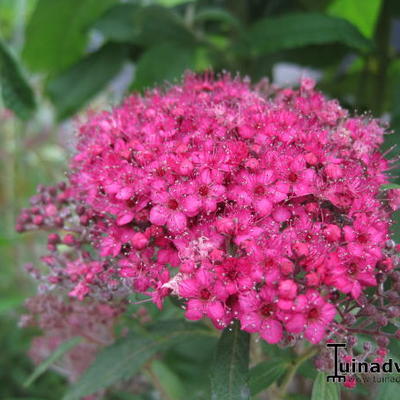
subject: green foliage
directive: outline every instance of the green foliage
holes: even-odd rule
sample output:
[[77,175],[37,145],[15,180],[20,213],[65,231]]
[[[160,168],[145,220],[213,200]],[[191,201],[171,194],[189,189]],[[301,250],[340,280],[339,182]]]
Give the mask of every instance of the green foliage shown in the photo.
[[381,5],[382,0],[368,0],[367,2],[364,0],[335,0],[328,6],[327,13],[330,15],[343,18],[347,20],[357,27],[364,36],[368,38],[372,38],[374,33],[375,28]]
[[248,367],[249,363],[249,341],[250,335],[240,329],[239,323],[235,322],[233,326],[225,329],[222,334],[217,346],[215,358],[210,374],[211,382],[211,400],[245,400],[250,398],[250,390],[248,385],[249,375]]
[[24,20],[29,16],[32,11],[33,7],[35,6],[36,0],[25,0],[23,8],[21,6],[21,2],[14,0],[0,0],[0,36],[4,38],[8,38],[13,35],[18,28],[18,19],[21,18]]
[[239,30],[243,29],[242,22],[231,13],[227,10],[221,8],[213,7],[208,7],[210,8],[205,8],[201,10],[196,14],[194,19],[196,22],[211,21],[219,22],[227,25]]
[[139,5],[127,3],[128,4],[118,4],[109,10],[93,24],[93,28],[98,31],[108,40],[123,42],[135,42],[140,32],[139,27],[135,20],[140,9]]
[[157,324],[153,331],[145,334],[133,333],[111,345],[99,353],[94,362],[86,371],[79,381],[70,389],[64,397],[64,400],[78,400],[82,397],[92,394],[121,380],[125,380],[131,377],[150,359],[158,352],[162,351],[184,340],[197,335],[207,334],[205,329],[201,325],[171,321]]
[[23,384],[27,379],[32,370],[32,364],[28,358],[27,354],[32,338],[39,333],[30,329],[22,329],[17,327],[15,319],[11,315],[0,315],[0,345],[2,352],[0,359],[0,396],[2,400],[11,399],[23,400],[23,399],[58,400],[61,398],[66,386],[63,378],[50,370],[39,380],[29,388],[24,387]]
[[163,359],[164,363],[169,366],[184,385],[185,393],[184,400],[201,400],[210,398],[209,389],[209,374],[213,359],[215,348],[217,341],[217,337],[202,336],[198,335],[187,341],[182,342],[165,352]]
[[375,400],[387,400],[394,399],[398,398],[400,387],[399,383],[393,382],[386,382],[378,385],[378,388]]
[[126,49],[118,44],[109,44],[88,55],[59,75],[50,80],[48,84],[47,91],[57,111],[57,115],[59,119],[63,119],[73,114],[96,94],[120,71],[126,56]]
[[0,40],[0,86],[4,105],[15,112],[21,119],[28,119],[34,111],[36,107],[35,97],[33,92],[22,72],[17,60],[1,39]]
[[106,39],[134,43],[143,46],[159,45],[161,37],[163,42],[171,42],[183,44],[193,44],[194,38],[193,34],[187,28],[180,17],[170,9],[154,5],[145,7],[140,7],[135,4],[120,4],[113,8],[94,24],[94,28],[101,32]]
[[195,69],[196,63],[196,58],[195,49],[191,47],[186,47],[173,44],[164,43],[157,46],[152,47],[141,56],[137,63],[136,75],[132,88],[136,90],[148,87],[157,84],[163,83],[164,80],[172,81],[183,74],[188,69]]
[[313,385],[312,392],[311,400],[340,400],[340,388],[338,384],[333,382],[327,382],[326,378],[327,374],[323,372],[318,372]]
[[182,382],[179,378],[166,364],[159,360],[154,360],[151,364],[149,370],[149,374],[153,380],[157,381],[165,394],[168,398],[176,400],[181,400],[186,399],[185,394],[185,390]]
[[31,69],[35,71],[53,72],[61,70],[70,65],[82,55],[87,43],[87,28],[94,21],[108,8],[116,2],[116,0],[39,0],[36,8],[26,28],[26,41],[23,54],[24,59]]
[[288,366],[288,362],[278,359],[273,359],[271,360],[265,361],[258,364],[250,370],[250,389],[253,396],[268,388],[271,385],[282,377],[286,370]]
[[381,186],[381,190],[398,189],[400,188],[400,185],[398,184],[393,183],[389,184],[385,184]]
[[256,54],[261,54],[270,53],[286,49],[296,48],[313,44],[342,43],[350,47],[363,51],[367,51],[371,49],[371,44],[355,27],[345,20],[321,14],[311,13],[303,13],[263,19],[257,22],[250,31],[248,38],[249,43]]
[[[364,33],[366,24],[372,24],[377,18],[379,8],[376,1],[368,7],[363,7],[362,15],[355,13],[359,4],[342,6],[339,1],[323,5],[307,0],[300,3],[303,7],[287,6],[287,12],[282,13],[285,7],[272,6],[268,0],[265,4],[246,3],[229,6],[212,2],[176,0],[157,1],[145,4],[138,1],[122,2],[115,0],[61,0],[56,3],[50,0],[39,0],[26,29],[27,38],[23,52],[24,58],[31,70],[45,72],[45,78],[50,78],[45,93],[55,106],[58,119],[65,119],[77,112],[117,74],[123,59],[127,58],[136,64],[135,78],[129,89],[140,90],[180,77],[186,69],[203,70],[212,67],[216,70],[240,71],[258,78],[270,72],[277,56],[271,57],[271,53],[280,54],[290,61],[304,60],[308,64],[320,66],[322,59],[325,64],[339,63],[349,49],[362,53],[372,52],[373,43],[360,33],[358,26]],[[100,33],[104,43],[103,47],[93,53],[85,54],[90,31]],[[323,48],[328,45],[342,45],[339,49],[331,47],[323,55]],[[114,49],[115,65],[110,62],[110,49]],[[278,16],[270,12],[275,9],[280,11]],[[76,76],[82,77],[78,86]],[[303,12],[305,7],[312,12]],[[87,72],[93,68],[93,75]],[[258,9],[257,15],[252,9]]]

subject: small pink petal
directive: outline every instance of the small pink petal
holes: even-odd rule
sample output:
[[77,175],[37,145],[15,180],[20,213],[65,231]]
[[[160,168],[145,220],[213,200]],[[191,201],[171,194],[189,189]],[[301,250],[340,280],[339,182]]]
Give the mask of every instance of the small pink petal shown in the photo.
[[187,219],[185,215],[183,213],[179,212],[175,212],[171,213],[167,221],[167,226],[170,231],[175,233],[179,233],[185,230],[185,229],[187,225]]
[[133,193],[134,193],[133,188],[129,187],[124,187],[116,194],[116,198],[120,200],[127,200],[132,197]]
[[212,198],[206,198],[204,202],[204,209],[209,212],[214,212],[217,208],[217,202]]
[[198,213],[201,206],[201,200],[196,196],[190,195],[185,198],[182,202],[182,209],[185,214],[186,215],[192,217],[194,216]]
[[353,286],[351,290],[352,297],[353,296],[356,300],[360,295],[362,290],[361,289],[361,284],[360,286],[359,282],[354,282]]
[[207,306],[207,315],[210,319],[215,320],[221,320],[224,316],[225,312],[223,307],[220,301],[212,301],[214,302],[210,302]]
[[321,319],[325,324],[329,324],[334,318],[336,314],[336,310],[335,306],[329,303],[327,303],[323,305],[321,309]]
[[255,313],[245,313],[240,316],[241,327],[245,332],[253,333],[258,332],[261,322],[261,320],[259,316]]
[[132,213],[125,213],[118,217],[116,221],[117,225],[121,226],[129,223],[134,219],[134,214]]
[[306,320],[303,314],[299,313],[294,315],[285,323],[285,324],[287,331],[295,334],[299,333],[303,331],[306,323]]
[[190,320],[198,320],[202,318],[204,313],[204,303],[201,301],[196,299],[192,299],[188,301],[186,310],[185,315],[186,318]]
[[321,323],[317,322],[313,322],[315,323],[310,323],[307,327],[304,334],[305,338],[311,342],[312,344],[316,344],[320,342],[323,338],[325,334],[325,329],[324,327]]
[[262,199],[260,200],[259,200],[254,203],[254,207],[258,214],[262,216],[266,216],[270,214],[272,210],[272,203],[267,199]]
[[151,209],[149,218],[152,223],[156,225],[164,225],[167,221],[168,217],[168,213],[167,209],[161,206],[156,206]]
[[187,279],[180,282],[178,291],[179,295],[180,296],[186,298],[197,297],[199,292],[199,284],[197,280],[193,279]]
[[275,221],[280,222],[280,223],[285,221],[289,219],[291,215],[291,212],[285,207],[279,207],[275,209],[272,215]]
[[281,341],[283,336],[283,330],[282,326],[280,322],[272,318],[267,318],[263,323],[260,332],[260,336],[269,343],[271,344],[275,344]]

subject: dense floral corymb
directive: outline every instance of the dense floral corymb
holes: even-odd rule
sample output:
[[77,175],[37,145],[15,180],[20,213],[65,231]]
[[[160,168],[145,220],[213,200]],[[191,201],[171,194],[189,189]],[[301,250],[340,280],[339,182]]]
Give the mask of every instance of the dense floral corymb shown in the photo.
[[[179,296],[185,303],[185,316],[192,321],[207,317],[221,330],[237,318],[243,330],[257,333],[269,343],[287,343],[303,337],[315,344],[332,335],[349,335],[351,323],[346,311],[359,308],[361,314],[368,299],[363,294],[368,287],[379,287],[383,274],[391,274],[396,261],[389,237],[390,217],[400,198],[395,190],[380,190],[388,181],[389,163],[379,151],[385,131],[377,121],[364,117],[352,117],[334,100],[329,100],[315,90],[312,80],[304,79],[298,89],[252,88],[248,82],[226,76],[217,79],[187,75],[182,85],[150,91],[144,96],[133,96],[112,111],[93,114],[80,126],[68,183],[49,188],[41,188],[30,209],[23,210],[17,225],[18,230],[46,227],[59,229],[62,234],[52,233],[49,237],[49,254],[43,259],[51,268],[48,284],[66,287],[71,295],[81,299],[87,296],[106,298],[126,295],[131,291],[147,294],[160,308],[165,296]],[[60,244],[71,246],[73,252],[59,251]],[[385,295],[380,288],[377,296]]]

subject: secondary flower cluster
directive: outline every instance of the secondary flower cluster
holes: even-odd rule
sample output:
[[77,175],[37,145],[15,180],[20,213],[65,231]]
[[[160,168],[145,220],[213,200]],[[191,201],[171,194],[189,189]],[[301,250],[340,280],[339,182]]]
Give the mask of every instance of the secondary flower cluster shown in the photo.
[[89,295],[106,299],[135,292],[147,293],[160,308],[165,296],[177,296],[184,300],[186,317],[193,321],[207,316],[219,330],[238,319],[244,331],[256,332],[269,343],[288,343],[303,337],[315,344],[355,323],[343,310],[365,307],[366,288],[379,288],[378,275],[391,273],[397,264],[389,239],[390,217],[399,204],[398,190],[380,190],[388,181],[389,164],[379,150],[385,131],[378,121],[365,117],[352,117],[334,100],[328,100],[315,89],[312,80],[303,79],[298,90],[269,88],[268,95],[240,79],[201,77],[188,74],[181,85],[130,97],[120,106],[111,111],[93,114],[80,126],[68,184],[40,189],[30,208],[23,210],[17,224],[18,231],[40,228],[60,230],[49,235],[49,254],[42,259],[52,268],[46,284],[66,287],[72,296],[82,299]]
[[26,301],[26,306],[28,313],[21,317],[20,325],[24,327],[29,326],[39,327],[44,334],[33,339],[29,352],[30,357],[37,365],[45,360],[63,343],[70,339],[80,337],[82,341],[52,365],[53,369],[64,376],[71,382],[75,382],[94,359],[98,351],[104,347],[113,343],[115,339],[114,334],[114,325],[123,308],[103,303],[95,302],[83,303],[75,299],[66,302],[64,298],[53,293],[46,293],[31,298]]

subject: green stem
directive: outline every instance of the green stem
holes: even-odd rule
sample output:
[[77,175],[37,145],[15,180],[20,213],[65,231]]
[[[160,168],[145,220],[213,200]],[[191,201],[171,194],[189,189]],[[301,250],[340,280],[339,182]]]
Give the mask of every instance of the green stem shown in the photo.
[[286,395],[288,388],[301,364],[307,360],[312,357],[318,352],[318,348],[314,347],[309,347],[294,360],[288,369],[280,385],[278,390],[279,396],[283,399]]

